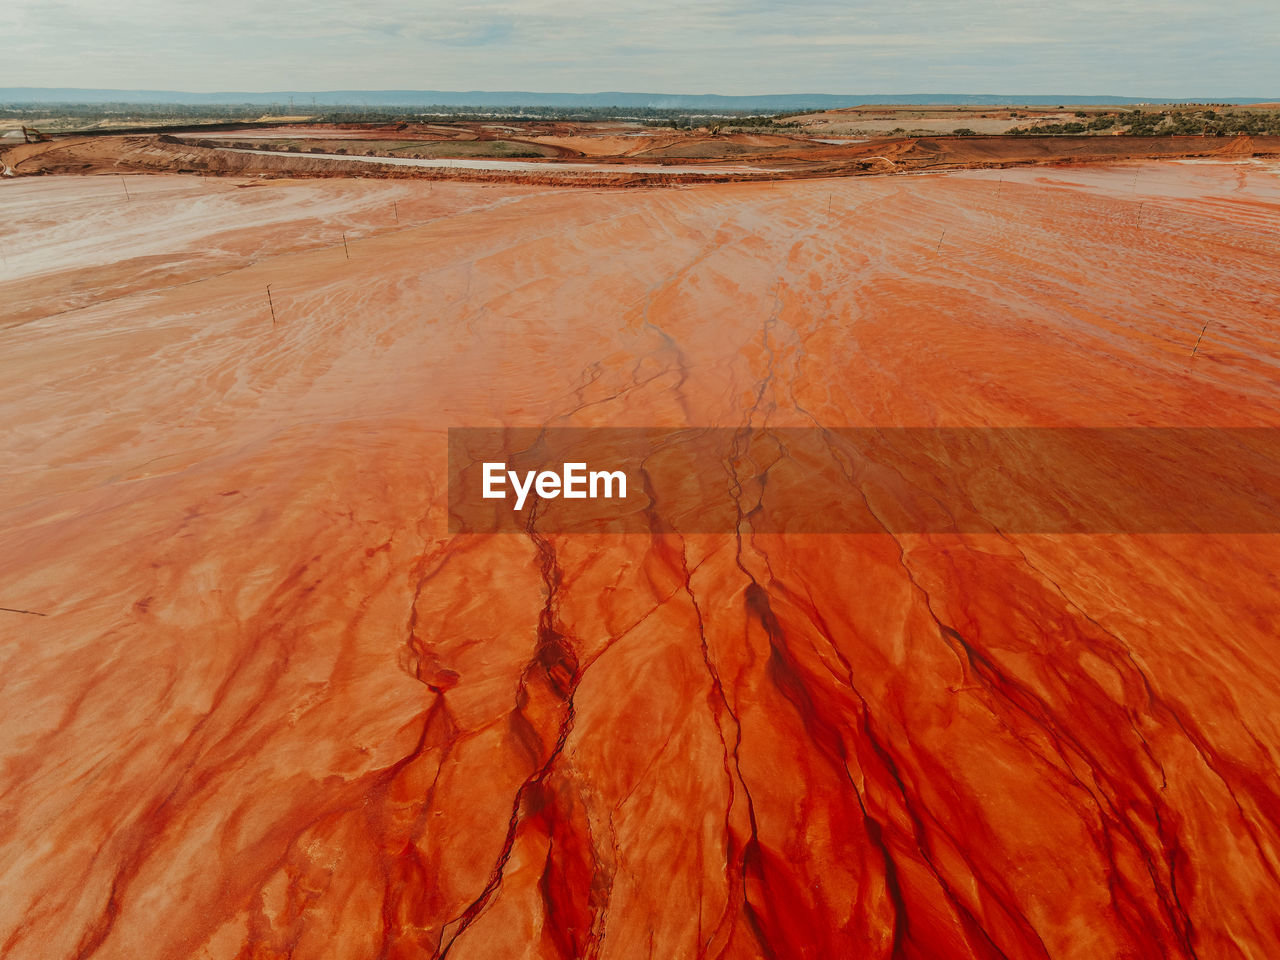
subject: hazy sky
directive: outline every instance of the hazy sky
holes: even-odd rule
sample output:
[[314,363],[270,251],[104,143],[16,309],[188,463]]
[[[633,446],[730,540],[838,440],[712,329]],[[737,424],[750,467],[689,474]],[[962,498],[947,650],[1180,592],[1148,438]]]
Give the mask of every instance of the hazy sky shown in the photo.
[[522,90],[581,92],[612,90],[681,93],[1068,93],[1171,97],[1280,96],[1280,0],[991,0],[832,2],[821,0],[644,0],[489,0],[457,6],[430,0],[372,0],[363,11],[350,0],[10,0],[0,5],[0,86],[55,86],[204,91],[365,89]]

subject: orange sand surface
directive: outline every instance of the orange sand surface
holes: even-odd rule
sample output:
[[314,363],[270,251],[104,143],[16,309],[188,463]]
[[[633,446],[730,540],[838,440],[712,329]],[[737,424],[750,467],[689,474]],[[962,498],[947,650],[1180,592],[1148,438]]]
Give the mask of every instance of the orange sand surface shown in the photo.
[[1280,426],[1280,297],[1275,282],[1280,183],[1273,161],[1130,164],[629,190],[339,179],[253,181],[146,175],[112,176],[22,178],[0,184],[0,607],[2,718],[0,953],[9,958],[1015,957],[1272,958],[1280,954],[1280,580],[1280,537],[1257,535],[795,535],[725,534],[448,536],[447,426]]

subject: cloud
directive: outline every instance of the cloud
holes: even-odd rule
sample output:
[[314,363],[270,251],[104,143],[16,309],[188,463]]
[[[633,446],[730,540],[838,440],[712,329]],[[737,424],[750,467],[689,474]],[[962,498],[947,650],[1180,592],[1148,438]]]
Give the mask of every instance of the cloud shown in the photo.
[[381,88],[704,91],[728,93],[795,92],[903,92],[1114,93],[1151,96],[1271,95],[1280,92],[1280,5],[1271,0],[1235,0],[1229,17],[1208,0],[1133,0],[1125,5],[1097,0],[970,0],[966,3],[900,0],[894,4],[821,0],[711,0],[693,5],[673,0],[484,0],[461,7],[433,0],[379,0],[361,9],[333,0],[227,0],[214,4],[175,0],[117,0],[109,8],[96,0],[12,0],[0,9],[0,30],[6,37],[6,85],[114,87],[199,90]]

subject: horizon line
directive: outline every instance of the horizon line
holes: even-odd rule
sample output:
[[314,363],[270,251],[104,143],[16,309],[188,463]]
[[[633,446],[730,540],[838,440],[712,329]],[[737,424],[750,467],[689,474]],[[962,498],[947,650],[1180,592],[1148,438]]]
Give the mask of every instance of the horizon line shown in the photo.
[[[1084,103],[1091,97],[1132,102],[1154,101],[1173,102],[1211,100],[1217,102],[1250,100],[1263,102],[1274,99],[1268,96],[1187,95],[1181,96],[1126,95],[1107,93],[977,92],[942,91],[831,93],[808,91],[726,94],[713,91],[699,92],[680,92],[645,90],[589,90],[581,91],[518,89],[482,89],[476,88],[452,90],[408,87],[303,89],[199,90],[140,87],[48,86],[26,86],[0,87],[4,92],[33,91],[57,92],[68,91],[144,94],[159,93],[203,96],[224,95],[233,96],[360,94],[395,94],[440,93],[454,96],[477,94],[489,96],[511,94],[527,96],[573,96],[578,97],[615,95],[737,99],[795,98],[802,97],[830,98],[885,97],[963,97],[967,98],[1034,97],[1064,101],[1074,98],[1074,103]],[[1280,100],[1280,92],[1274,98]]]

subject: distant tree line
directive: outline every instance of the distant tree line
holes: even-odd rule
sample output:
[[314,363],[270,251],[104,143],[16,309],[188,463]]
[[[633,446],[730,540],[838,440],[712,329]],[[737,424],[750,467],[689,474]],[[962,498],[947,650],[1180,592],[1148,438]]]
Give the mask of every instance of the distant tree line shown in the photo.
[[1203,136],[1280,135],[1280,111],[1203,110],[1125,111],[1107,113],[1088,120],[1039,125],[1009,131],[1014,136],[1071,135],[1112,132],[1133,136],[1199,135]]
[[[0,103],[0,118],[43,124],[41,128],[64,132],[108,122],[111,130],[133,124],[141,128],[224,122],[235,123],[256,121],[265,116],[305,116],[312,122],[344,123],[511,122],[586,122],[619,121],[638,122],[653,127],[684,129],[716,128],[721,132],[783,130],[798,127],[793,118],[813,111],[795,111],[770,114],[728,110],[715,112],[677,108],[649,107],[560,107],[370,106],[366,105],[318,106],[307,104],[150,104],[118,103]],[[1044,124],[1008,131],[1015,136],[1070,135],[1115,133],[1138,136],[1197,135],[1209,136],[1280,135],[1280,111],[1219,109],[1201,104],[1192,109],[1114,110],[1091,114],[1077,109],[1074,121]],[[975,135],[969,128],[959,128],[957,135]],[[900,127],[890,135],[908,133]]]
[[305,116],[313,122],[350,123],[429,122],[433,120],[470,121],[567,121],[574,122],[623,121],[642,122],[650,125],[691,129],[719,122],[723,127],[764,128],[785,126],[785,119],[808,111],[773,114],[731,110],[715,111],[657,107],[474,107],[446,105],[409,106],[329,105],[317,106],[303,103],[194,105],[157,103],[113,103],[0,103],[0,118],[27,120],[51,118],[88,125],[110,120],[112,127],[133,122],[139,125],[253,121],[265,116]]
[[239,105],[140,104],[119,102],[86,104],[76,103],[0,103],[0,118],[66,117],[92,121],[105,120],[152,120],[159,118],[178,120],[234,120],[255,119],[267,112],[279,112],[278,107],[246,104]]
[[694,128],[714,123],[736,127],[775,126],[782,119],[808,111],[766,115],[747,111],[724,110],[712,112],[680,108],[598,107],[476,107],[432,105],[427,107],[399,108],[371,108],[355,107],[327,108],[317,119],[326,122],[399,122],[437,119],[468,122],[503,121],[552,121],[585,122],[620,121],[641,122],[651,126]]

